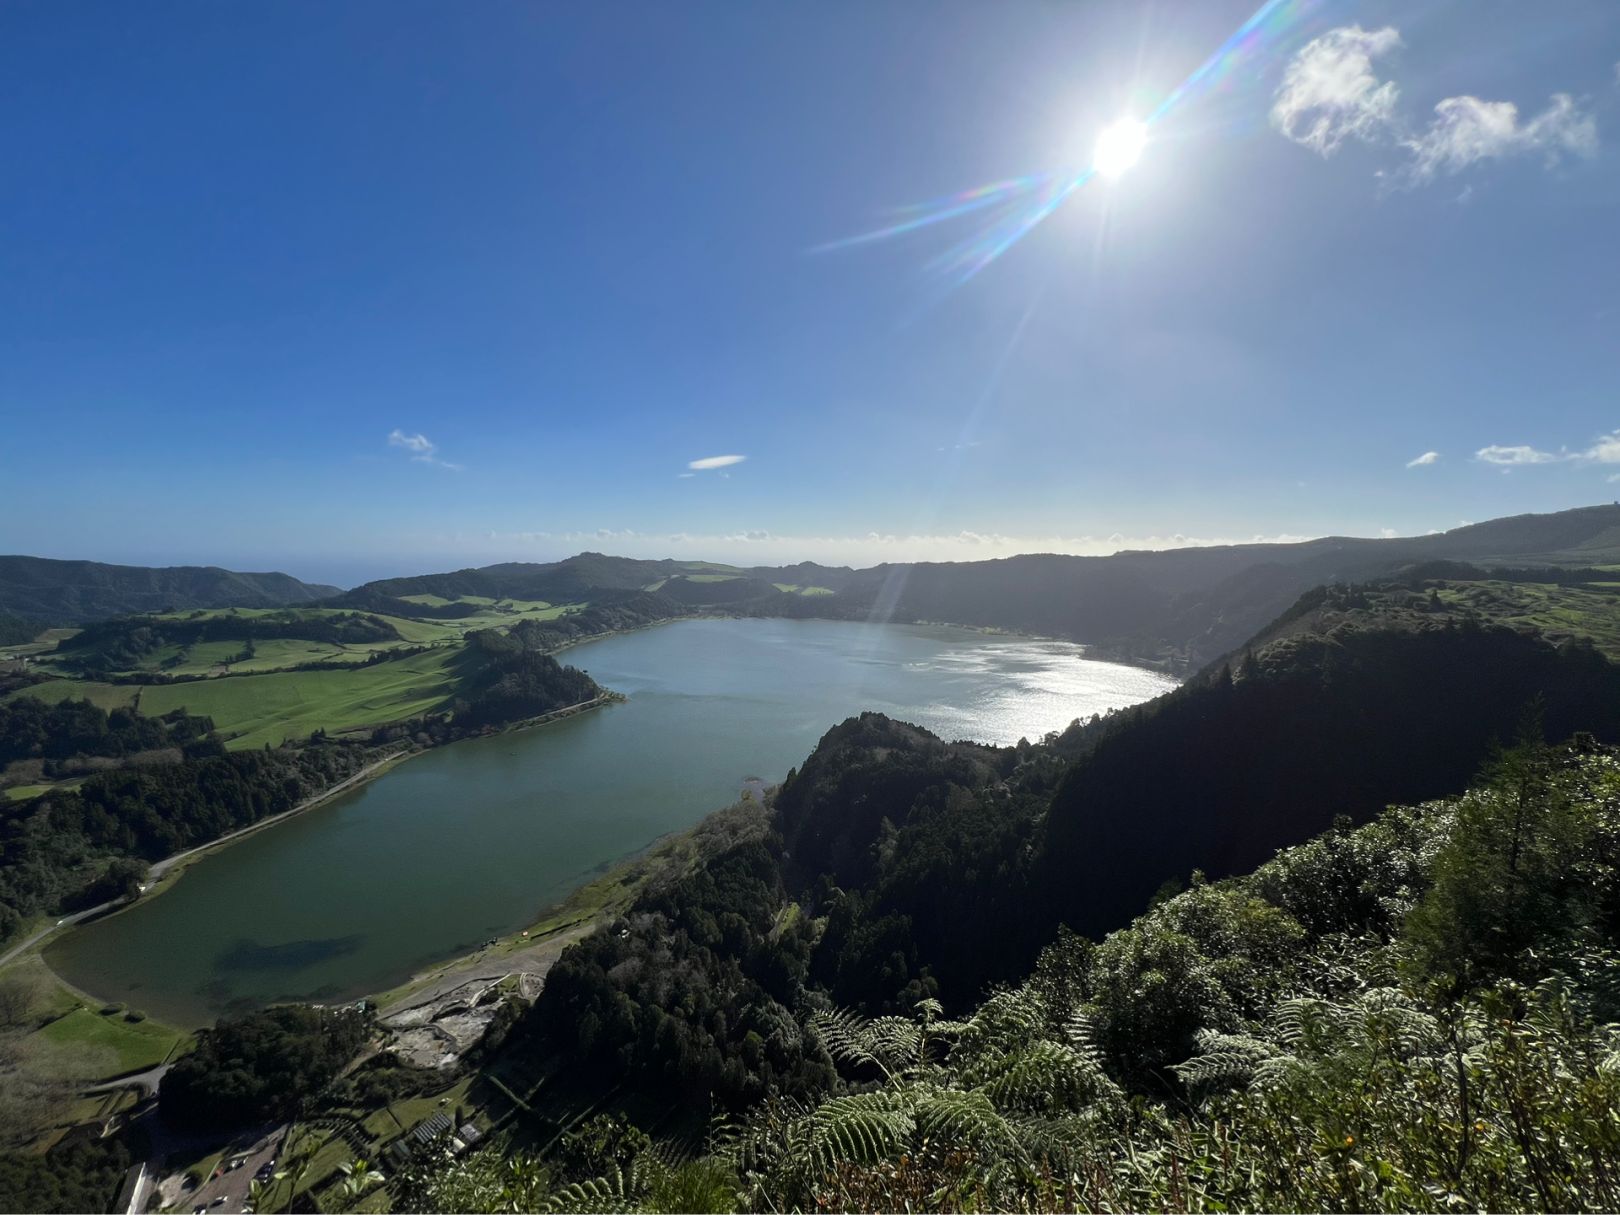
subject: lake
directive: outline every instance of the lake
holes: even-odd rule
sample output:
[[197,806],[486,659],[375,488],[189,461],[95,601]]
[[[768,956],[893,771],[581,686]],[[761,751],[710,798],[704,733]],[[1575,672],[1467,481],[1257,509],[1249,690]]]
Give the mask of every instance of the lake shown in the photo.
[[1175,685],[1153,671],[1086,659],[1080,646],[950,628],[815,621],[711,619],[683,621],[578,645],[563,658],[629,699],[542,728],[461,742],[420,755],[368,785],[193,863],[166,894],[69,933],[47,946],[47,959],[69,982],[181,1026],[201,1026],[229,1008],[286,999],[334,1000],[386,989],[430,965],[524,926],[604,867],[734,801],[745,777],[780,781],[834,724],[866,708],[921,725],[943,737],[1006,744],[1062,728],[1077,717],[1138,703]]

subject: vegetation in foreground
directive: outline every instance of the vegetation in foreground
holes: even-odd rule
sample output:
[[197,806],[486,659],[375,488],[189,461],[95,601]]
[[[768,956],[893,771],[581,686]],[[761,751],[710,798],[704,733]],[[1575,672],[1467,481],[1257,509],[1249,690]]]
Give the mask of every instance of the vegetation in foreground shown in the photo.
[[1620,934],[1620,758],[1587,742],[1554,749],[1533,741],[1497,757],[1478,786],[1457,800],[1391,809],[1362,829],[1341,828],[1281,854],[1246,877],[1194,884],[1096,945],[1065,931],[1042,953],[1033,973],[953,1020],[929,997],[904,1014],[872,1018],[834,1008],[806,1009],[811,1050],[836,1077],[807,1098],[774,1097],[718,1124],[697,1153],[608,1117],[583,1125],[543,1156],[494,1150],[428,1167],[395,1187],[402,1202],[421,1210],[1520,1210],[1612,1210],[1620,1201]]

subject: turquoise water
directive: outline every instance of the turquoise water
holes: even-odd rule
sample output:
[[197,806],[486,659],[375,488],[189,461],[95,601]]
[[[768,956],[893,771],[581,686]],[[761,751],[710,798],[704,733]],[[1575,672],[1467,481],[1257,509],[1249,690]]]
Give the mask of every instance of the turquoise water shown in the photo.
[[283,999],[339,999],[391,987],[424,967],[523,926],[603,867],[733,801],[745,776],[778,781],[807,755],[827,728],[863,709],[876,709],[948,737],[1005,744],[1063,727],[1075,717],[1151,698],[1174,682],[1139,668],[1087,660],[1077,646],[947,628],[788,620],[692,620],[586,643],[564,657],[629,699],[540,729],[454,744],[419,756],[368,785],[191,865],[165,895],[63,936],[46,950],[50,965],[85,990],[182,1025],[202,1025],[232,1007]]

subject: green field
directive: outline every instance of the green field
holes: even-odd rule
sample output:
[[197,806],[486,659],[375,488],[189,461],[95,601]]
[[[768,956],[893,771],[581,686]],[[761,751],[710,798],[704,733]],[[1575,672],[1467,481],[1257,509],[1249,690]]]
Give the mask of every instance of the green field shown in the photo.
[[439,709],[455,690],[449,666],[459,650],[448,646],[351,670],[288,671],[167,684],[115,685],[90,681],[55,680],[22,689],[8,696],[32,696],[53,703],[64,699],[87,698],[106,709],[136,703],[143,713],[156,716],[178,709],[213,718],[216,729],[232,750],[280,743],[284,738],[305,736],[319,728],[339,732],[408,718]]
[[53,1021],[36,1032],[35,1036],[43,1041],[81,1056],[96,1054],[110,1061],[104,1065],[106,1075],[119,1075],[155,1066],[165,1060],[181,1039],[181,1035],[169,1027],[146,1020],[131,1023],[120,1013],[104,1015],[90,1008],[80,1007]]
[[449,665],[457,652],[447,648],[398,658],[354,670],[296,671],[144,687],[139,708],[154,716],[179,708],[213,718],[216,729],[233,749],[280,743],[286,737],[302,737],[320,728],[335,732],[403,719],[438,709],[454,690]]
[[1589,638],[1609,659],[1620,662],[1620,584],[1596,582],[1573,586],[1488,580],[1484,581],[1443,583],[1439,589],[1440,598],[1449,606],[1469,608],[1496,622],[1536,628],[1555,644],[1572,638]]
[[[431,595],[408,596],[407,602],[439,607],[457,601],[481,609],[472,616],[445,620],[385,615],[378,617],[394,627],[400,640],[341,643],[304,639],[255,639],[253,657],[235,662],[245,647],[245,639],[211,640],[188,646],[169,645],[143,656],[137,667],[118,673],[134,675],[163,673],[180,676],[196,676],[283,671],[312,663],[363,663],[376,651],[425,645],[452,645],[460,642],[469,631],[508,627],[524,619],[549,620],[583,608],[585,604],[552,604],[544,601],[500,600],[470,596],[454,601]],[[284,618],[291,614],[309,620],[353,614],[351,609],[317,608],[288,609],[282,608],[177,612],[153,616],[160,620],[245,620],[274,615]],[[29,652],[42,672],[74,676],[74,668],[56,660],[53,639],[48,645],[41,643],[12,649]],[[104,708],[123,702],[110,697]],[[56,630],[69,635],[74,630]]]
[[[52,703],[67,699],[88,699],[103,709],[132,706],[151,716],[179,709],[211,717],[228,746],[234,749],[276,744],[323,728],[334,733],[383,724],[442,709],[455,690],[450,668],[468,631],[508,627],[523,620],[554,620],[586,605],[467,598],[482,610],[473,616],[445,621],[388,616],[402,639],[347,644],[295,639],[257,639],[252,658],[233,662],[245,644],[235,640],[204,641],[183,649],[174,645],[152,653],[136,677],[161,671],[167,674],[209,677],[174,683],[126,684],[68,678],[53,679],[13,692],[6,699],[28,695]],[[247,609],[236,612],[176,613],[175,618],[239,618],[269,614],[273,609]],[[434,648],[363,666],[376,653],[424,646]],[[355,669],[292,670],[312,662],[347,664]],[[334,609],[314,609],[301,613],[311,617],[333,614]]]
[[81,1084],[97,1082],[160,1064],[188,1037],[171,1027],[151,1020],[128,1021],[122,1012],[105,1015],[62,984],[34,952],[15,960],[2,971],[5,983],[19,985],[30,993],[31,1007],[28,1015],[43,1023],[13,1042],[13,1060],[20,1077],[30,1082],[45,1081]]
[[31,785],[20,785],[0,790],[0,796],[12,801],[20,801],[28,799],[50,790],[53,786],[49,784],[35,784]]
[[786,593],[797,594],[803,596],[813,596],[830,595],[834,593],[830,588],[815,586],[807,586],[796,584],[774,583],[775,588]]

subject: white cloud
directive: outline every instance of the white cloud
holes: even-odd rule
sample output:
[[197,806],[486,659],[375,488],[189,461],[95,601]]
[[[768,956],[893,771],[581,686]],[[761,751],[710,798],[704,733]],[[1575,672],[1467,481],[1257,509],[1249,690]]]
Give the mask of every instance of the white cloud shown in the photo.
[[693,460],[688,463],[688,468],[692,470],[709,470],[727,467],[741,463],[748,458],[743,455],[718,455]]
[[390,446],[400,447],[415,453],[430,455],[436,450],[435,445],[422,434],[407,435],[397,428],[388,435],[388,442]]
[[1594,119],[1578,110],[1569,94],[1554,94],[1547,108],[1527,122],[1520,123],[1517,105],[1507,101],[1487,101],[1468,95],[1446,98],[1435,106],[1436,117],[1421,135],[1401,141],[1414,157],[1408,171],[1415,180],[1426,181],[1441,173],[1455,174],[1478,162],[1529,153],[1542,153],[1550,165],[1566,154],[1589,156],[1595,153],[1598,142]]
[[1577,458],[1589,462],[1608,464],[1620,464],[1620,429],[1600,437],[1593,445],[1578,454]]
[[1381,82],[1373,72],[1372,60],[1401,46],[1400,34],[1392,26],[1370,32],[1350,25],[1332,30],[1306,45],[1288,65],[1271,110],[1271,122],[1284,136],[1325,156],[1331,156],[1348,137],[1373,143],[1392,127],[1400,90],[1393,82]]
[[1436,451],[1431,450],[1424,453],[1406,463],[1405,467],[1410,468],[1433,465],[1439,461],[1441,455]]
[[[1598,137],[1594,118],[1579,109],[1569,93],[1554,93],[1546,109],[1524,122],[1511,101],[1491,101],[1464,94],[1440,100],[1427,126],[1416,132],[1397,112],[1401,92],[1394,80],[1379,80],[1372,61],[1402,46],[1401,34],[1391,26],[1369,32],[1356,25],[1334,29],[1307,44],[1289,63],[1272,102],[1271,122],[1286,137],[1328,158],[1348,139],[1399,147],[1412,157],[1399,171],[1378,174],[1394,183],[1421,184],[1441,175],[1453,175],[1479,162],[1537,153],[1551,166],[1567,155],[1591,156],[1597,151]],[[1457,199],[1465,204],[1472,196],[1466,189]]]
[[401,448],[412,453],[410,458],[414,462],[434,465],[454,471],[461,471],[464,466],[444,460],[437,455],[437,446],[421,433],[407,434],[397,428],[390,432],[387,441],[389,446]]
[[1561,459],[1560,455],[1539,450],[1527,445],[1491,445],[1479,449],[1475,454],[1476,459],[1485,463],[1505,466],[1553,463]]
[[1492,445],[1479,449],[1475,454],[1476,459],[1485,463],[1502,466],[1529,465],[1541,465],[1554,463],[1603,464],[1607,465],[1620,464],[1620,429],[1600,436],[1584,449],[1573,451],[1563,448],[1556,453],[1541,450],[1525,445]]
[[1380,538],[1389,539],[1396,538],[1398,534],[1397,530],[1393,528],[1385,527],[1380,529]]

